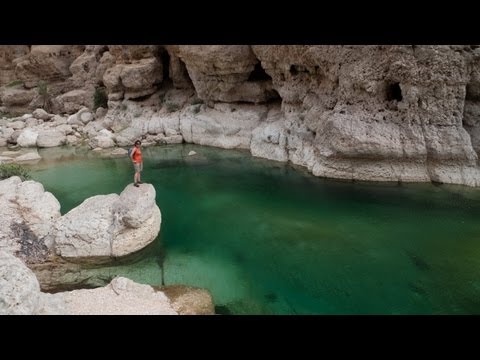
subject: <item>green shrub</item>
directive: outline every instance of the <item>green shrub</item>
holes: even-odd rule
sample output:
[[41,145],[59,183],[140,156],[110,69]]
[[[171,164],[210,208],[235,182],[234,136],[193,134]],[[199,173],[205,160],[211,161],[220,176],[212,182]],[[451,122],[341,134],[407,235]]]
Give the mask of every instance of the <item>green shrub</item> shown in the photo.
[[194,98],[191,102],[191,105],[203,104],[204,102],[203,100],[198,98]]
[[42,97],[43,101],[43,105],[42,108],[49,113],[51,112],[51,103],[50,96],[48,90],[48,86],[46,82],[42,80],[41,79],[38,83],[38,94]]
[[201,105],[199,104],[195,106],[194,105],[192,112],[195,114],[199,113],[201,108]]
[[162,105],[166,102],[165,101],[166,93],[161,93],[163,94],[159,94],[159,98],[158,99],[159,103],[157,104]]
[[27,180],[31,178],[29,174],[29,171],[24,167],[20,165],[14,164],[0,164],[0,180],[6,179],[12,176],[18,176],[23,180]]
[[179,109],[179,105],[174,103],[167,102],[166,104],[166,108],[169,113],[170,111],[170,113],[178,110]]
[[15,80],[6,85],[6,87],[13,87],[17,85],[23,84],[23,81],[21,80]]
[[0,111],[0,118],[6,117],[7,118],[12,118],[16,116],[17,115],[7,112]]
[[38,94],[43,97],[49,96],[48,95],[48,86],[46,82],[42,80],[41,79],[38,83]]
[[94,102],[94,106],[93,110],[95,110],[99,108],[100,107],[106,108],[108,107],[107,102],[108,104],[108,97],[107,95],[104,87],[99,87],[95,89],[95,90],[93,98]]

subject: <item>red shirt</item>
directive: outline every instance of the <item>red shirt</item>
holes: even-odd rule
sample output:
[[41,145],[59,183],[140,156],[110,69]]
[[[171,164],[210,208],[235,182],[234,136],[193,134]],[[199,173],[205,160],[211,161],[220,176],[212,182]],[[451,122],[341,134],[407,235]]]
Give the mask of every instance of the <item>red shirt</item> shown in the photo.
[[141,163],[143,161],[142,158],[142,153],[140,148],[135,147],[133,151],[133,153],[132,158],[134,163]]

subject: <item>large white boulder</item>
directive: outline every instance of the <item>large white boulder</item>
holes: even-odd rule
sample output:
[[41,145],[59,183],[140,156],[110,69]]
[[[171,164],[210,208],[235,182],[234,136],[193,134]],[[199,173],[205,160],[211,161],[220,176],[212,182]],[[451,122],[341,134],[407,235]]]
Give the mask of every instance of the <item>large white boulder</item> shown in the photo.
[[108,195],[100,195],[88,198],[81,204],[73,209],[56,221],[53,232],[55,247],[57,253],[64,257],[79,257],[102,256],[106,257],[111,255],[112,232],[113,216],[112,217],[113,205],[119,196],[115,194]]
[[34,181],[23,181],[17,176],[0,181],[0,249],[7,251],[29,262],[35,262],[43,260],[47,255],[51,244],[47,241],[47,236],[54,221],[60,217],[60,205],[57,199],[49,192],[45,192],[42,184]]
[[[114,315],[178,315],[177,311],[173,307],[171,301],[164,292],[154,290],[151,286],[137,283],[129,279],[121,277],[114,278],[107,286],[94,289],[84,289],[52,294],[42,293],[37,279],[34,273],[19,259],[7,252],[0,250],[0,315],[77,315],[86,314],[105,315],[109,314]],[[194,304],[187,304],[186,313],[182,307],[183,313],[196,314],[204,314],[204,312],[197,310],[198,306],[194,308]],[[213,302],[207,300],[206,307],[213,308]]]
[[43,293],[41,292],[39,283],[35,275],[20,259],[5,251],[0,250],[0,315],[42,315],[67,314],[65,307],[65,301],[61,296]]
[[104,287],[88,290],[84,289],[54,294],[65,303],[67,314],[76,315],[175,315],[179,314],[173,308],[169,299],[163,292],[154,290],[151,286],[136,283],[128,278],[118,277],[112,280],[110,284]]
[[136,251],[144,247],[154,240],[160,231],[161,217],[161,213],[155,201],[155,197],[156,193],[154,187],[150,184],[143,184],[136,188],[130,183],[120,195],[114,206],[114,226],[115,230],[112,245],[112,256],[122,256]]
[[44,120],[48,120],[53,117],[53,114],[49,114],[44,110],[39,108],[39,109],[34,110],[32,114],[34,118]]
[[150,184],[142,184],[139,188],[129,184],[120,195],[114,194],[94,196],[86,200],[81,204],[57,220],[51,233],[57,254],[63,257],[85,259],[123,256],[141,249],[153,241],[160,231],[161,217],[160,210],[155,202],[155,188]]
[[114,136],[112,132],[106,129],[103,129],[98,132],[98,135],[94,136],[90,141],[90,146],[93,148],[110,148],[115,146]]
[[40,286],[33,272],[27,267],[17,258],[8,252],[0,250],[0,315],[26,315],[34,313],[38,305],[40,294]]
[[30,128],[27,128],[22,131],[17,139],[17,144],[22,147],[35,147],[37,142],[38,134],[38,132]]
[[43,130],[39,132],[37,140],[37,146],[40,147],[54,147],[58,146],[63,145],[66,143],[66,138],[65,134],[61,131],[57,130]]
[[31,152],[29,152],[19,156],[15,158],[15,162],[22,162],[33,161],[37,161],[41,159],[41,156],[35,151]]

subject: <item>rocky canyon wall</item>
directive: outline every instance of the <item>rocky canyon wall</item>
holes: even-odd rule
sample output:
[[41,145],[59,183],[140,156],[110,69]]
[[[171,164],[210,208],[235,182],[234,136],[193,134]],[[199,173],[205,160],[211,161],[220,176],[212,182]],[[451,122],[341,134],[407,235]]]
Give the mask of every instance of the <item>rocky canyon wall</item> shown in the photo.
[[[390,181],[429,181],[480,186],[478,155],[480,151],[480,48],[476,46],[351,46],[237,45],[233,46],[143,45],[101,45],[63,46],[0,46],[0,104],[3,114],[20,115],[48,105],[50,113],[66,117],[75,114],[96,109],[93,122],[78,122],[76,130],[84,135],[83,141],[94,147],[129,146],[136,138],[143,137],[145,145],[187,142],[220,147],[249,149],[253,155],[303,166],[317,176],[348,179]],[[0,141],[15,145],[21,129],[0,132]],[[105,93],[104,110],[94,100],[100,91]],[[42,81],[48,85],[47,104],[39,86]],[[10,127],[5,118],[2,127]]]

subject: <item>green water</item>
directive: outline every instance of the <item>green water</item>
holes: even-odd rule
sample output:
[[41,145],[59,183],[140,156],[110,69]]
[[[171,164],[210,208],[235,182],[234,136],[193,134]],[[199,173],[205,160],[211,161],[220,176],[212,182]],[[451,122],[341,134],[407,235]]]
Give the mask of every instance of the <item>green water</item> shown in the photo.
[[[105,267],[105,274],[126,276],[136,281],[156,285],[161,283],[161,257],[165,284],[181,283],[208,289],[212,294],[219,313],[246,314],[480,314],[480,190],[458,186],[418,184],[353,183],[316,178],[303,171],[284,164],[251,157],[248,152],[227,150],[190,145],[144,148],[145,168],[142,181],[153,183],[157,192],[157,201],[162,213],[161,233],[155,242],[128,264]],[[64,214],[86,198],[97,194],[120,193],[133,178],[133,169],[127,158],[103,159],[91,152],[85,153],[79,150],[49,149],[40,153],[46,158],[33,168],[32,177],[40,182],[59,199]],[[187,156],[190,150],[195,150],[199,155]]]

